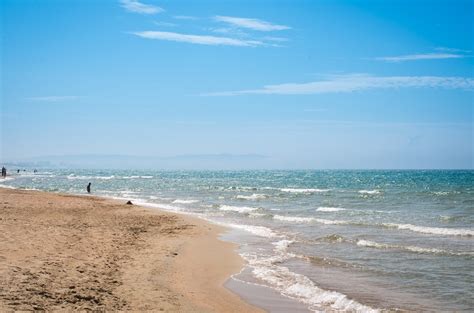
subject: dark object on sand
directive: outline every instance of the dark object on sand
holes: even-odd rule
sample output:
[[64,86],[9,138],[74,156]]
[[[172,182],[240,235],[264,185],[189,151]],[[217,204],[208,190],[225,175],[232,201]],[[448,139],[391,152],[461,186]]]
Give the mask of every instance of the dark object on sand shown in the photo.
[[92,192],[91,191],[91,184],[90,181],[86,188],[88,193]]
[[2,171],[1,175],[2,173],[2,178],[6,178],[7,174],[7,171],[5,167],[2,167]]
[[129,205],[133,205],[133,204],[129,199],[129,202],[128,200],[126,204]]

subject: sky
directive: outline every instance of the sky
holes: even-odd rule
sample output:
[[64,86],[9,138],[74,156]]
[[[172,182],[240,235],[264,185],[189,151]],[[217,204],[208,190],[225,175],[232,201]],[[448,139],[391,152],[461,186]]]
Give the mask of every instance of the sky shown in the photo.
[[174,158],[195,161],[196,168],[204,158],[208,167],[214,165],[225,168],[331,169],[473,168],[474,146],[473,134],[474,104],[474,1],[451,1],[328,1],[195,1],[129,0],[115,1],[69,0],[2,0],[1,5],[1,121],[0,162],[22,160],[38,157],[120,155],[164,158],[172,168]]

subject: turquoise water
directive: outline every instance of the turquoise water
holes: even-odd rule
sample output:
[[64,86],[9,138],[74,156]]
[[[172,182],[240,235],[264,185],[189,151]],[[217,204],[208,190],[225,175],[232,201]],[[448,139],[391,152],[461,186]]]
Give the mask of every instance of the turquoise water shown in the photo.
[[369,311],[373,309],[431,311],[474,311],[473,291],[474,275],[474,171],[174,171],[60,170],[45,170],[37,173],[23,172],[0,184],[13,187],[82,194],[88,182],[92,182],[92,192],[97,195],[131,200],[136,203],[193,214],[231,228],[235,235],[231,237],[240,244],[239,252],[248,264],[235,279],[250,283],[268,286],[288,297],[296,299],[316,311]]

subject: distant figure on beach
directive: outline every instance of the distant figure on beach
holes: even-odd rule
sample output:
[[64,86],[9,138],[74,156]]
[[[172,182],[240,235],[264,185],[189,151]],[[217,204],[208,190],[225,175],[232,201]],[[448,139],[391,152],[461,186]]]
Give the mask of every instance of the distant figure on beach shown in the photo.
[[2,167],[2,178],[6,178],[7,174],[6,168],[4,167]]
[[38,172],[35,168],[34,171],[34,173],[37,173]]
[[20,173],[20,169],[19,170],[18,168],[17,173]]
[[91,191],[91,183],[89,182],[90,183],[86,186],[88,187],[86,188],[88,193],[92,192]]

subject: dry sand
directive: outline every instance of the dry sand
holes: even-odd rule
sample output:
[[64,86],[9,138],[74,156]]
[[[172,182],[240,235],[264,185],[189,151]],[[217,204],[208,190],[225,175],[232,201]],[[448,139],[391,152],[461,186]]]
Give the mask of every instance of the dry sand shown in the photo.
[[223,229],[191,217],[152,210],[95,197],[54,194],[32,191],[0,189],[0,311],[45,310],[49,311],[104,310],[186,312],[262,312],[248,304],[222,286],[230,275],[239,271],[243,261],[234,251],[234,245],[216,239]]

